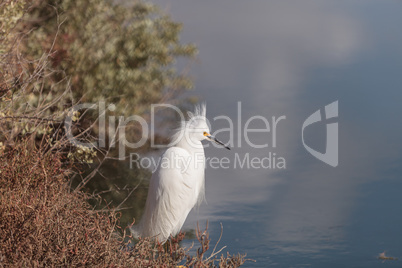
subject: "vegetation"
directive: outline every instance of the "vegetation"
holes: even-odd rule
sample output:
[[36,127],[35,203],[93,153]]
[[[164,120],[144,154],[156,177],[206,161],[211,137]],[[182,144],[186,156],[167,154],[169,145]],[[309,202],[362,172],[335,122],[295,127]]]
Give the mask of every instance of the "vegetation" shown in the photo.
[[61,0],[50,0],[44,1],[36,0],[29,10],[29,15],[24,22],[24,28],[27,35],[27,41],[22,51],[34,59],[49,51],[53,51],[50,59],[53,70],[51,77],[44,86],[61,93],[65,90],[65,85],[61,84],[54,86],[54,82],[59,81],[61,73],[70,78],[69,83],[74,98],[86,102],[95,102],[101,100],[105,100],[116,105],[116,111],[120,114],[126,115],[142,114],[146,112],[151,104],[167,101],[183,89],[191,88],[192,84],[189,78],[179,74],[172,65],[180,56],[187,57],[193,57],[196,53],[195,45],[187,44],[183,45],[179,43],[179,34],[181,30],[181,24],[173,22],[170,18],[159,11],[155,5],[139,1],[132,1],[132,5],[116,5],[114,1],[94,0],[85,1]]
[[216,261],[220,267],[236,267],[244,263],[244,256],[225,256],[217,257],[219,251],[215,252],[216,246],[208,258],[206,254],[209,249],[209,240],[207,230],[202,232],[198,229],[197,236],[201,244],[195,256],[191,256],[188,249],[183,248],[179,244],[184,238],[184,234],[180,234],[165,245],[156,244],[148,239],[142,239],[133,246],[125,229],[122,230],[123,236],[116,232],[119,227],[119,214],[112,210],[107,213],[100,213],[91,209],[87,202],[88,196],[80,192],[70,192],[67,177],[72,168],[63,164],[63,158],[60,153],[45,152],[32,146],[28,140],[23,140],[13,148],[0,155],[0,244],[0,266],[27,267],[61,266],[72,267],[88,265],[92,266],[113,267],[173,267],[180,263],[189,267],[214,267]]
[[[222,267],[236,267],[244,263],[244,256],[218,256],[219,251],[213,250],[208,258],[209,242],[207,230],[196,232],[201,247],[193,257],[179,244],[184,234],[172,239],[167,246],[158,245],[147,239],[142,239],[134,244],[124,228],[129,219],[122,219],[117,207],[110,207],[99,194],[88,193],[88,185],[97,174],[103,176],[123,164],[116,162],[105,169],[105,163],[112,161],[114,152],[109,148],[74,147],[68,138],[70,134],[81,141],[92,142],[97,139],[99,132],[96,115],[87,110],[72,112],[73,105],[103,100],[115,105],[114,115],[146,115],[150,104],[171,101],[184,89],[192,87],[190,80],[176,71],[173,64],[178,57],[193,57],[196,52],[195,46],[180,44],[178,36],[181,26],[159,11],[154,5],[140,1],[128,6],[119,5],[111,0],[54,0],[38,1],[7,0],[0,3],[0,244],[0,266],[26,267],[49,266],[80,266],[87,265],[129,267],[168,267],[180,264],[192,267],[212,267],[217,264]],[[115,182],[109,182],[99,188],[110,194],[125,192],[144,199],[146,191],[146,180],[133,181],[135,184],[111,187]],[[148,173],[142,170],[131,170],[130,177],[147,177]],[[64,123],[66,118],[72,118],[71,131],[66,128]],[[102,210],[94,210],[93,206],[95,202],[103,204]],[[127,195],[120,198],[122,203],[128,199]],[[141,202],[136,202],[137,209],[141,206]]]

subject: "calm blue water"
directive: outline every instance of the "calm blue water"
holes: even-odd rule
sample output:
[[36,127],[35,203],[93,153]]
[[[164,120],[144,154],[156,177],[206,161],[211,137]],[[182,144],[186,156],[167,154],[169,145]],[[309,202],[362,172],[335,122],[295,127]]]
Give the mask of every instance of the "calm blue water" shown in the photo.
[[[198,220],[203,227],[208,219],[213,242],[219,238],[221,222],[224,230],[220,245],[228,246],[224,251],[245,253],[257,262],[247,262],[248,267],[402,267],[402,30],[402,1],[262,1],[176,1],[157,1],[177,21],[184,22],[182,41],[196,43],[200,51],[199,57],[191,66],[191,74],[195,79],[196,90],[190,93],[207,102],[207,116],[211,119],[212,132],[229,126],[226,120],[214,120],[215,116],[226,115],[234,120],[234,128],[242,127],[250,117],[257,115],[267,118],[272,124],[272,117],[287,116],[278,124],[276,146],[272,142],[272,133],[250,133],[249,138],[253,144],[268,144],[268,148],[256,148],[247,143],[243,132],[234,131],[233,151],[210,147],[205,149],[208,157],[228,157],[233,165],[228,168],[208,168],[206,172],[206,203],[196,212],[191,213],[185,225],[185,229],[194,229]],[[301,131],[304,120],[317,110],[338,100],[339,117],[331,120],[339,124],[339,166],[332,167],[313,157],[302,145]],[[267,157],[271,153],[286,160],[286,169],[233,167],[236,157]],[[305,143],[315,150],[324,152],[326,141],[326,122],[320,122],[305,130]],[[376,257],[385,250],[386,255],[400,259],[381,261]],[[215,134],[222,141],[231,140],[228,131]],[[263,121],[256,120],[249,124],[253,128],[264,128]],[[243,111],[238,115],[238,102]]]

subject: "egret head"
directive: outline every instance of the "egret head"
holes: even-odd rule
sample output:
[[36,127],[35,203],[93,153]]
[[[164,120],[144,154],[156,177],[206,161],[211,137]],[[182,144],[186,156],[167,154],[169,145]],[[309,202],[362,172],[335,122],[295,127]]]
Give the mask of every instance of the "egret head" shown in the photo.
[[195,141],[201,141],[208,138],[203,134],[206,133],[210,133],[210,129],[207,123],[207,121],[205,117],[201,116],[192,116],[188,122],[187,123],[186,130],[190,138]]
[[188,137],[193,141],[198,141],[207,140],[212,141],[230,150],[230,148],[218,140],[210,134],[210,129],[208,125],[208,121],[206,117],[206,107],[204,103],[203,105],[199,106],[197,106],[194,113],[190,112],[188,113],[189,117],[189,121],[187,122],[186,129],[187,134],[188,132]]

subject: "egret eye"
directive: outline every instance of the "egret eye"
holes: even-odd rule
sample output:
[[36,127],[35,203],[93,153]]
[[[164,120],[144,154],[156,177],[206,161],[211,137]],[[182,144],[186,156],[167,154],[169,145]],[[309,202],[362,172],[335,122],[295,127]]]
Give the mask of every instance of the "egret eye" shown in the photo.
[[209,134],[208,133],[204,131],[203,134],[204,136],[208,136]]

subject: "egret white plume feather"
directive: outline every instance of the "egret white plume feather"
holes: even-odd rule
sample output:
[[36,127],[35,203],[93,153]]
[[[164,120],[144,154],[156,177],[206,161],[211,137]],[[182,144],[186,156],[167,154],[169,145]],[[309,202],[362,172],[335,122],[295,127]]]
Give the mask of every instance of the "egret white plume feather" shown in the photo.
[[145,237],[153,237],[162,242],[166,241],[169,237],[177,234],[181,229],[188,215],[192,208],[204,200],[205,176],[204,178],[205,164],[205,160],[204,149],[201,143],[202,139],[222,143],[208,133],[210,132],[206,117],[206,105],[203,104],[196,107],[194,112],[188,112],[188,121],[183,121],[177,131],[173,136],[174,146],[169,148],[162,156],[157,169],[152,175],[150,182],[146,204],[144,213],[139,224],[132,229],[132,233],[136,236]]

